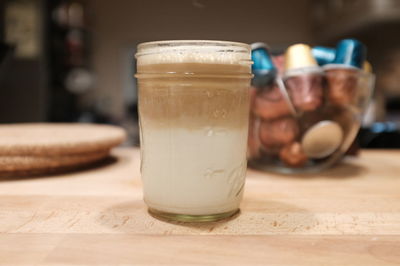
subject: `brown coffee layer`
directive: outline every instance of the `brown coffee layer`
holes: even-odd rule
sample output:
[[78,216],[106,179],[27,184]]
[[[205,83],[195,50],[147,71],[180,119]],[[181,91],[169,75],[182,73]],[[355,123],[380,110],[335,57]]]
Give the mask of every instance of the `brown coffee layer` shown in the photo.
[[249,80],[241,79],[196,78],[172,78],[170,79],[147,79],[139,80],[139,109],[142,126],[171,127],[179,127],[192,129],[201,128],[209,126],[216,127],[234,127],[236,128],[247,127],[248,120],[249,98]]
[[248,119],[250,74],[251,70],[249,65],[233,64],[182,63],[138,65],[139,95],[139,109],[141,122],[143,126],[149,125],[159,127],[177,127],[193,129],[205,127],[247,127]]

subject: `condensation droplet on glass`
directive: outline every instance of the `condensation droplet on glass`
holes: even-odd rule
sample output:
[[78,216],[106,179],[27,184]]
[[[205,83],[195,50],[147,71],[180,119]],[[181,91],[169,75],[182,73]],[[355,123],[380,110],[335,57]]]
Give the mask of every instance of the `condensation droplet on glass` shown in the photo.
[[215,130],[215,135],[218,136],[223,136],[227,135],[227,130],[225,129],[219,129]]
[[220,118],[225,119],[227,115],[227,110],[225,109],[216,109],[215,111],[214,109],[213,116],[216,118]]
[[204,177],[208,179],[213,178],[217,178],[224,175],[225,174],[225,170],[223,169],[217,169],[207,168],[204,174]]
[[206,128],[205,129],[205,134],[204,132],[205,136],[209,137],[212,136],[213,136],[214,132],[212,128],[213,127],[208,127]]
[[222,109],[221,112],[221,118],[225,119],[227,115],[227,111],[224,109]]
[[213,115],[216,119],[217,118],[219,117],[219,110],[217,109],[218,110],[214,110]]
[[208,179],[211,178],[212,172],[213,171],[209,168],[207,168],[204,174],[204,177]]

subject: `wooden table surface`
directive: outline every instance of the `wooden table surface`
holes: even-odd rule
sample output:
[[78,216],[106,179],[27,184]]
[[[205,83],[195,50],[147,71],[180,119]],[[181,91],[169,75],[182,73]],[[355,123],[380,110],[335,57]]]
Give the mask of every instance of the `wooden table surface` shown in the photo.
[[284,176],[268,174],[252,170],[248,171],[244,198],[239,216],[229,221],[209,224],[172,224],[157,220],[148,215],[143,201],[139,169],[139,153],[137,149],[120,148],[114,151],[115,160],[99,167],[62,175],[20,179],[0,179],[0,265],[26,264],[31,265],[79,264],[84,265],[138,265],[159,263],[172,264],[219,264],[242,265],[257,264],[280,265],[398,265],[400,261],[400,151],[363,151],[360,158],[348,160],[335,168],[317,175],[305,176]]

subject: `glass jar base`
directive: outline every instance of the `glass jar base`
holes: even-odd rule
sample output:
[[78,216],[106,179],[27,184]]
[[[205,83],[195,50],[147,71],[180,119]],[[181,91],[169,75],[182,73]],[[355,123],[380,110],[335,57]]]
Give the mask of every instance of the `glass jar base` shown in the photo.
[[192,215],[182,214],[170,213],[157,210],[150,208],[149,207],[148,211],[150,215],[158,219],[166,221],[185,222],[212,222],[219,221],[225,219],[230,218],[234,216],[240,212],[240,209],[233,210],[233,211],[215,214],[203,215]]

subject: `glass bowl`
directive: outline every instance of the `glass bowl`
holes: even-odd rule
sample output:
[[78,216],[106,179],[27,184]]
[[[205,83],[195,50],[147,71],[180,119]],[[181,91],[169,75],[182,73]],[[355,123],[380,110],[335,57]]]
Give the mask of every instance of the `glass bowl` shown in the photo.
[[351,68],[336,68],[323,71],[311,72],[304,70],[289,76],[272,79],[265,87],[251,88],[251,99],[248,148],[248,163],[250,167],[263,170],[284,173],[318,172],[335,164],[341,159],[354,140],[360,127],[362,117],[373,92],[375,78],[373,74]]

